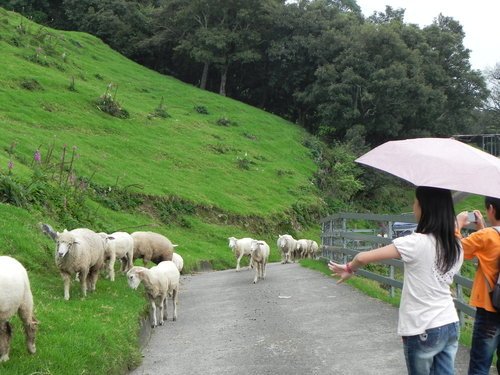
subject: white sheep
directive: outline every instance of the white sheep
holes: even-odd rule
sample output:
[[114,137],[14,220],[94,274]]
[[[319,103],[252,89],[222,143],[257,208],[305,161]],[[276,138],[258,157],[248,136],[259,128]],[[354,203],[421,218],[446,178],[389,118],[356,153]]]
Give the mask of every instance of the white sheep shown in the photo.
[[133,258],[134,242],[133,238],[129,233],[123,232],[115,232],[109,235],[102,232],[99,234],[104,238],[105,244],[105,263],[107,262],[108,277],[113,281],[115,280],[114,264],[117,258],[121,261],[121,265],[120,270],[123,272],[127,272],[133,265]]
[[268,260],[270,252],[270,248],[268,244],[264,241],[252,240],[251,245],[251,258],[253,262],[256,271],[253,283],[255,284],[259,278],[265,279],[266,273],[266,267]]
[[172,260],[178,269],[179,271],[179,273],[181,273],[183,268],[184,263],[183,259],[181,255],[177,253],[173,253],[172,258]]
[[240,262],[243,256],[249,256],[250,260],[249,261],[249,268],[252,268],[252,260],[250,256],[251,254],[251,244],[253,240],[252,238],[244,238],[238,239],[234,237],[229,237],[229,246],[232,250],[234,254],[237,259],[236,271],[240,271]]
[[317,259],[319,255],[319,247],[317,242],[313,240],[311,240],[310,248],[309,249],[309,253],[312,259]]
[[313,240],[307,239],[300,239],[298,240],[297,241],[297,245],[296,252],[300,258],[316,258],[318,251],[319,248],[317,242]]
[[[151,325],[153,328],[158,325],[163,325],[164,320],[167,320],[167,299],[168,295],[172,295],[173,305],[173,321],[177,320],[177,308],[180,274],[175,264],[171,261],[163,261],[149,269],[144,267],[136,266],[132,267],[127,273],[128,285],[133,289],[137,289],[142,280],[144,284],[146,294],[151,305]],[[157,317],[157,309],[159,309],[159,323]]]
[[290,235],[287,234],[283,235],[279,235],[277,243],[278,248],[281,252],[282,258],[282,264],[288,263],[293,261],[294,250],[295,251],[297,247],[297,241]]
[[21,263],[15,259],[8,256],[0,256],[0,363],[9,360],[10,343],[12,336],[12,327],[8,320],[17,313],[23,323],[25,332],[27,349],[29,353],[33,354],[36,352],[35,339],[37,321],[34,315],[33,308],[33,299],[27,272]]
[[305,258],[308,256],[310,245],[311,240],[305,239],[298,239],[296,245],[296,249],[294,258]]
[[71,275],[78,274],[81,286],[82,295],[87,296],[87,290],[95,291],[99,272],[104,263],[104,251],[105,243],[102,237],[98,233],[86,228],[79,228],[68,231],[65,229],[62,233],[56,232],[47,224],[42,224],[42,230],[56,241],[55,261],[63,279],[64,285],[64,299],[69,301],[70,295],[70,291]]
[[152,261],[158,265],[161,261],[171,261],[174,248],[178,245],[173,245],[171,241],[166,237],[158,233],[145,231],[138,231],[131,234],[134,241],[134,246],[133,255],[134,259],[142,258],[145,267],[149,261]]

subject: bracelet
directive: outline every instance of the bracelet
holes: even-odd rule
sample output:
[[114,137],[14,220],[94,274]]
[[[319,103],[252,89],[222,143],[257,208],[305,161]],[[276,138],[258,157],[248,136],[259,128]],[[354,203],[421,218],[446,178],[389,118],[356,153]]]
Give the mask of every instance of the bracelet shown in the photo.
[[353,274],[354,272],[354,271],[351,266],[350,263],[352,262],[349,262],[345,264],[346,268],[346,270],[349,274]]

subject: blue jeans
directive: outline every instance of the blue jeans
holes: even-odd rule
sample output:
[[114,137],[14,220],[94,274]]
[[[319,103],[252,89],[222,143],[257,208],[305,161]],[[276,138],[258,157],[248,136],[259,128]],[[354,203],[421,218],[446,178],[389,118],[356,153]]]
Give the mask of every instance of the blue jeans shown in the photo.
[[407,369],[409,375],[451,375],[455,373],[454,368],[455,357],[458,349],[459,323],[455,322],[439,327],[426,330],[423,334],[412,336],[403,336],[404,352],[406,361]]
[[[489,374],[490,366],[492,362],[494,352],[496,351],[498,357],[500,354],[500,314],[490,312],[481,308],[477,308],[475,318],[472,341],[468,374],[471,375],[476,375]],[[497,370],[500,375],[500,364],[497,359]]]

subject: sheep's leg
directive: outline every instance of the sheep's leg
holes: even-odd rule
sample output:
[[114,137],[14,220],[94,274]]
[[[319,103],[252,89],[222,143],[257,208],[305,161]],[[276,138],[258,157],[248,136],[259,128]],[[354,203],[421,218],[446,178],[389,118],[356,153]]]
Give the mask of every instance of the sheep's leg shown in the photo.
[[260,263],[257,262],[255,268],[255,275],[253,283],[255,284],[258,280],[259,272]]
[[166,312],[166,304],[167,296],[166,294],[163,298],[161,297],[160,296],[159,313],[159,325],[163,325],[167,315]]
[[28,301],[26,305],[20,307],[18,312],[21,319],[23,323],[26,339],[27,350],[30,354],[34,354],[36,352],[35,339],[37,321],[33,315],[32,311],[33,307],[32,301]]
[[96,284],[99,274],[99,269],[102,268],[97,265],[96,265],[91,268],[87,277],[88,283],[88,287],[90,291],[95,291],[96,289]]
[[265,279],[266,275],[266,269],[267,261],[264,261],[263,264],[263,274],[262,278]]
[[80,277],[81,291],[83,296],[86,297],[87,294],[88,284],[89,283],[88,276],[89,271],[87,270],[82,270],[84,271],[80,271]]
[[110,257],[108,265],[108,275],[111,281],[115,281],[114,265],[116,260],[116,253],[115,255],[114,251]]
[[173,307],[173,321],[176,321],[177,319],[177,313],[178,295],[178,288],[174,289],[172,293]]
[[153,328],[157,326],[157,318],[156,309],[156,305],[154,300],[151,300],[151,327]]
[[168,297],[168,293],[166,297],[167,298],[165,298],[163,303],[164,305],[164,312],[165,310],[164,320],[167,320],[167,315],[168,315],[167,311]]
[[133,252],[131,252],[127,254],[127,265],[125,270],[123,271],[126,272],[133,267]]
[[253,263],[253,259],[251,255],[249,255],[249,264],[248,269],[250,269],[254,267]]
[[239,254],[238,253],[237,264],[236,271],[239,271],[240,269],[240,261],[243,255],[243,253]]
[[0,320],[0,349],[4,353],[0,355],[0,363],[5,362],[9,360],[10,345],[12,337],[12,328],[11,324],[7,321],[4,321]]
[[64,298],[65,300],[69,300],[70,296],[70,291],[71,275],[65,272],[61,272],[61,276],[63,280],[64,288]]

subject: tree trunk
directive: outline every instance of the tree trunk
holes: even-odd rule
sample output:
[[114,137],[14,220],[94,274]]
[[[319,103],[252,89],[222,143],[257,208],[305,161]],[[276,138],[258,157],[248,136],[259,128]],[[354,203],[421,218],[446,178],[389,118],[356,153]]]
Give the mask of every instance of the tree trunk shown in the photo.
[[201,80],[200,84],[200,88],[204,90],[206,89],[207,80],[208,76],[209,63],[205,61],[204,65]]
[[221,77],[219,94],[223,96],[226,96],[226,85],[227,77],[228,65],[225,65],[222,70],[221,73]]

